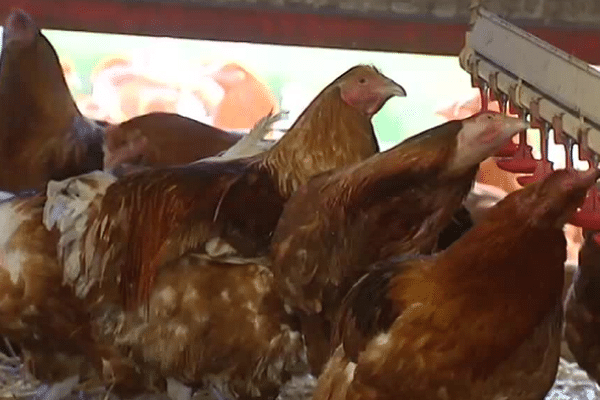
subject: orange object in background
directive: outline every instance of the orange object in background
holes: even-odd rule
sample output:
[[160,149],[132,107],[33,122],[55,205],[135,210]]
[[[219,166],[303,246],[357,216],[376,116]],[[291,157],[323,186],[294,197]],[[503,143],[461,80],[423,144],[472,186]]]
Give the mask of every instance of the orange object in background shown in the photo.
[[81,112],[85,117],[100,121],[112,122],[112,121],[108,112],[106,109],[97,104],[91,96],[87,94],[79,95],[73,97],[77,105]]
[[96,114],[106,114],[109,122],[117,123],[152,112],[162,112],[177,113],[228,131],[248,131],[262,118],[270,112],[276,113],[280,110],[277,98],[263,80],[239,62],[220,63],[207,68],[213,73],[206,73],[206,67],[198,67],[198,75],[186,81],[163,79],[151,73],[150,67],[142,62],[119,55],[104,58],[91,74],[93,88],[92,97],[93,101],[101,111]]
[[92,73],[91,77],[93,88],[92,97],[94,101],[108,116],[110,122],[117,123],[154,111],[177,113],[178,88],[145,76],[142,70],[133,67],[133,61],[121,56],[110,56],[101,61]]
[[215,127],[225,130],[247,130],[252,128],[259,120],[270,112],[277,113],[279,109],[278,101],[267,85],[241,65],[235,62],[229,62],[211,75],[224,90],[224,95],[216,110],[213,121]]

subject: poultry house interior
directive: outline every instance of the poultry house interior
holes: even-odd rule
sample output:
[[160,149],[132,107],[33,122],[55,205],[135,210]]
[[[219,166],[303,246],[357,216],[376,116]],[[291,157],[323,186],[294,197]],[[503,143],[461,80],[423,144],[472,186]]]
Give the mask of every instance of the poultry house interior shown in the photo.
[[331,400],[413,400],[600,399],[600,103],[600,0],[515,2],[510,0],[323,0],[232,0],[213,2],[206,0],[11,0],[1,3],[0,94],[0,399]]

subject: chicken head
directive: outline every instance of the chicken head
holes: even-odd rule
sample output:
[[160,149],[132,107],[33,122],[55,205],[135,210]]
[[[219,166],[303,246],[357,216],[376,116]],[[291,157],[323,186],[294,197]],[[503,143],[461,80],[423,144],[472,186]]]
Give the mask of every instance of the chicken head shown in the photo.
[[461,171],[481,162],[499,149],[518,132],[529,127],[528,123],[517,118],[511,117],[495,112],[487,111],[475,115],[467,119],[463,120],[463,126],[458,135],[458,140],[452,168],[453,171]]
[[366,66],[360,66],[350,70],[339,85],[342,99],[351,106],[357,109],[366,115],[371,116],[377,113],[390,98],[394,96],[404,97],[407,95],[405,89],[400,85],[384,75],[374,67]]

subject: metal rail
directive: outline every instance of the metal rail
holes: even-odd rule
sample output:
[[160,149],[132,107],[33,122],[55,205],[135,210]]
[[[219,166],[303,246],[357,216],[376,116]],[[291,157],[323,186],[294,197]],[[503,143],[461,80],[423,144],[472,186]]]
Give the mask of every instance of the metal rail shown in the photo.
[[539,117],[551,124],[562,118],[562,131],[577,141],[582,148],[591,150],[600,155],[600,72],[582,60],[578,59],[507,22],[478,6],[474,6],[470,30],[466,35],[466,43],[459,57],[461,67],[472,75],[474,86],[488,85],[494,97],[507,96],[511,104],[531,113],[532,104],[539,106]]

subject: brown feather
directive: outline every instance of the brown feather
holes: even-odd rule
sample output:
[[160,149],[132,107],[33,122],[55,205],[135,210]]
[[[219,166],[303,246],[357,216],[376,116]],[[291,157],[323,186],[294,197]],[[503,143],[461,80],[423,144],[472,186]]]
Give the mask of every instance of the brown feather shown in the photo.
[[[344,296],[351,287],[367,270],[372,263],[393,255],[427,254],[435,251],[440,233],[449,224],[470,190],[480,161],[493,152],[493,146],[483,145],[480,135],[496,132],[503,140],[516,130],[515,119],[509,120],[497,115],[485,113],[467,120],[447,122],[412,137],[386,152],[377,154],[362,162],[314,177],[304,186],[298,189],[286,204],[274,234],[272,247],[273,269],[281,295],[288,306],[299,314],[301,320],[309,320],[308,314],[319,315],[325,327],[332,321]],[[322,359],[310,360],[314,373],[318,373],[323,363]],[[310,351],[312,347],[321,348],[323,343],[311,342],[306,338],[310,354],[323,353]],[[322,329],[320,342],[329,342],[328,329]],[[502,128],[490,126],[491,121],[496,121]],[[318,333],[311,331],[309,335],[317,337]]]
[[119,390],[123,393],[140,390],[146,384],[146,378],[138,375],[133,364],[117,350],[102,331],[102,318],[94,313],[94,303],[77,297],[72,287],[63,284],[63,267],[60,263],[57,252],[59,233],[56,229],[47,230],[42,222],[46,197],[39,194],[28,197],[16,198],[0,203],[0,211],[6,230],[2,233],[0,243],[0,334],[19,344],[23,350],[23,356],[29,371],[38,379],[53,383],[78,374],[90,389],[103,385],[114,377],[104,375],[102,363],[109,362],[113,369],[111,373],[119,380]]
[[274,234],[272,247],[273,267],[279,290],[286,304],[296,311],[308,330],[307,345],[313,373],[317,374],[328,357],[330,324],[344,295],[366,270],[371,263],[394,254],[419,254],[434,250],[439,233],[447,225],[469,191],[476,172],[476,167],[454,175],[447,172],[456,148],[456,136],[462,127],[461,121],[453,121],[424,132],[385,152],[349,167],[321,174],[299,189],[286,204]]
[[[101,210],[95,221],[107,220],[107,224],[94,224],[95,230],[85,233],[101,239],[92,253],[91,259],[110,252],[116,238],[136,238],[127,240],[119,251],[104,259],[102,266],[92,265],[104,269],[118,261],[117,270],[121,270],[119,285],[122,289],[126,304],[135,304],[147,296],[158,266],[193,249],[201,248],[216,232],[237,249],[243,255],[265,252],[274,220],[282,206],[282,200],[267,175],[256,173],[257,163],[252,163],[247,160],[228,161],[226,170],[221,164],[204,163],[128,176],[109,187],[103,201]],[[249,209],[253,210],[255,218],[245,219],[244,214]],[[113,222],[114,212],[119,210],[117,217],[127,218]],[[261,205],[273,205],[264,211],[269,212],[263,216]],[[155,221],[150,228],[147,221]],[[239,203],[245,199],[245,206]]]

